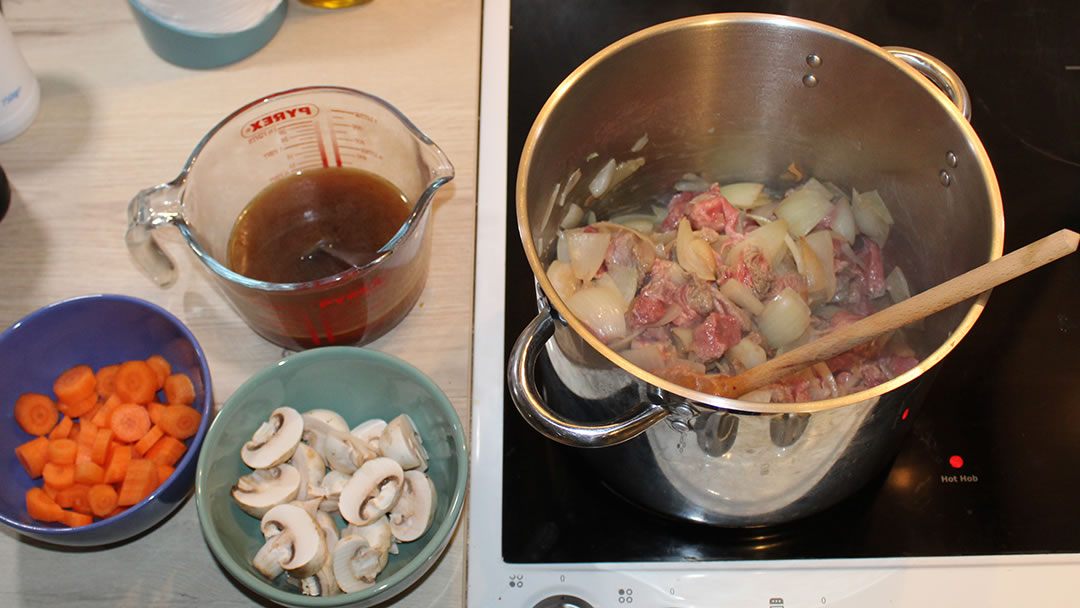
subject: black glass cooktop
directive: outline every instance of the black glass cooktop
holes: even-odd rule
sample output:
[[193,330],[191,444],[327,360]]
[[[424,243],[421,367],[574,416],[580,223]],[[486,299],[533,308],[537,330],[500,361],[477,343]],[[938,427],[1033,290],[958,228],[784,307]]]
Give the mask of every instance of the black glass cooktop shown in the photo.
[[[807,520],[764,529],[723,529],[668,519],[628,503],[608,490],[584,461],[581,452],[549,441],[526,425],[506,395],[502,540],[504,560],[511,563],[843,558],[1051,553],[1080,553],[1080,526],[1075,523],[1080,496],[1080,255],[1073,255],[996,289],[972,331],[942,363],[911,432],[891,467],[850,499]],[[544,0],[511,3],[508,171],[506,349],[536,313],[533,281],[518,238],[512,202],[518,156],[536,114],[552,91],[576,66],[611,42],[649,25],[694,14],[741,11],[789,14],[841,28],[877,44],[913,47],[940,58],[960,75],[972,97],[974,126],[996,170],[1005,205],[1007,252],[1064,227],[1080,231],[1080,41],[1080,11],[1073,0],[1004,0],[976,3],[939,0],[718,2],[632,0],[606,1]]]

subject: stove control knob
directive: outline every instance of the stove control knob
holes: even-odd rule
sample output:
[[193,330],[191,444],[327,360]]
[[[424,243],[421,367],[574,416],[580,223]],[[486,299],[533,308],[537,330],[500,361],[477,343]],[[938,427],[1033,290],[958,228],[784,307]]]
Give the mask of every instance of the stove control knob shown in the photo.
[[568,595],[558,595],[545,598],[538,603],[532,608],[593,608],[591,604],[577,597]]

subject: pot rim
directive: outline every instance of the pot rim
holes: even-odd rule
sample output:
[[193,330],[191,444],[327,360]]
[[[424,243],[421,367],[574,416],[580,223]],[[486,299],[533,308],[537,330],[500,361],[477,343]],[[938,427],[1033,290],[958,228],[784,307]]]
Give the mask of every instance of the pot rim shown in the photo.
[[881,47],[844,30],[809,20],[783,15],[743,12],[706,14],[668,21],[640,30],[614,42],[593,55],[567,76],[553,92],[538,113],[522,149],[515,186],[516,213],[519,233],[530,267],[546,298],[565,323],[592,348],[622,370],[666,392],[707,408],[766,414],[785,413],[812,413],[846,406],[876,398],[916,379],[944,358],[968,332],[980,315],[990,295],[989,291],[975,297],[967,312],[945,341],[910,370],[888,381],[866,390],[826,400],[791,403],[762,403],[716,396],[673,383],[634,365],[599,340],[570,310],[558,295],[550,281],[533,243],[532,229],[529,223],[526,195],[528,182],[526,169],[532,162],[536,144],[556,106],[574,85],[610,57],[644,40],[686,28],[709,27],[729,23],[749,23],[807,29],[843,40],[873,54],[896,69],[903,71],[941,105],[961,131],[974,152],[988,191],[993,219],[990,238],[989,262],[1003,255],[1004,219],[1000,188],[985,148],[970,124],[949,97],[922,74]]

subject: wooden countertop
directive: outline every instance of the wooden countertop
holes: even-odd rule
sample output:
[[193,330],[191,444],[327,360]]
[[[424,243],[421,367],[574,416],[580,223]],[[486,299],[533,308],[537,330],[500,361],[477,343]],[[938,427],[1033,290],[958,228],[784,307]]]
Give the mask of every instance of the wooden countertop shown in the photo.
[[[305,7],[292,0],[283,27],[265,48],[238,63],[211,70],[188,70],[165,62],[149,50],[125,1],[5,0],[4,17],[43,91],[40,112],[28,132],[0,146],[0,163],[14,188],[11,207],[0,225],[0,328],[46,304],[77,295],[107,292],[141,297],[165,307],[189,326],[207,353],[218,407],[253,373],[287,354],[250,331],[211,284],[208,275],[172,228],[155,231],[179,265],[180,279],[169,289],[159,289],[137,270],[124,245],[127,203],[138,190],[173,179],[203,134],[234,109],[267,93],[309,84],[333,84],[365,90],[392,103],[443,148],[455,166],[457,176],[436,195],[433,218],[434,253],[429,278],[419,304],[401,325],[369,347],[399,356],[428,374],[448,395],[468,429],[469,415],[481,12],[480,0],[378,0],[352,9],[322,10]],[[192,498],[151,533],[117,547],[82,551],[51,548],[26,540],[4,527],[0,540],[0,605],[130,606],[249,605],[256,600],[225,576],[203,541]],[[447,553],[428,576],[392,606],[463,606],[466,532],[464,518]]]

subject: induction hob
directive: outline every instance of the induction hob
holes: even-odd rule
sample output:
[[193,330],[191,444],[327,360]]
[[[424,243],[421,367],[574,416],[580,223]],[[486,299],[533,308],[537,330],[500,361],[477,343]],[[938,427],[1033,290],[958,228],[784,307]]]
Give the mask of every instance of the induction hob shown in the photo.
[[1080,105],[1080,43],[1074,42],[1080,11],[1064,0],[1031,7],[1017,1],[968,6],[934,2],[841,2],[828,3],[764,2],[515,2],[509,7],[485,4],[481,113],[472,476],[468,561],[468,606],[761,606],[1080,606],[1070,580],[1080,575],[1080,525],[1075,525],[1080,479],[1080,256],[1072,256],[996,289],[974,329],[941,364],[909,437],[891,467],[851,498],[810,519],[764,529],[722,529],[666,519],[628,503],[605,488],[576,451],[543,438],[520,418],[504,390],[506,352],[536,311],[534,284],[516,231],[512,188],[520,149],[537,112],[556,85],[580,63],[614,40],[652,24],[688,15],[739,10],[788,14],[840,27],[880,45],[910,46],[939,57],[960,75],[972,96],[974,127],[993,162],[1004,200],[1006,252],[1063,227],[1080,229],[1080,135],[1075,115]]

